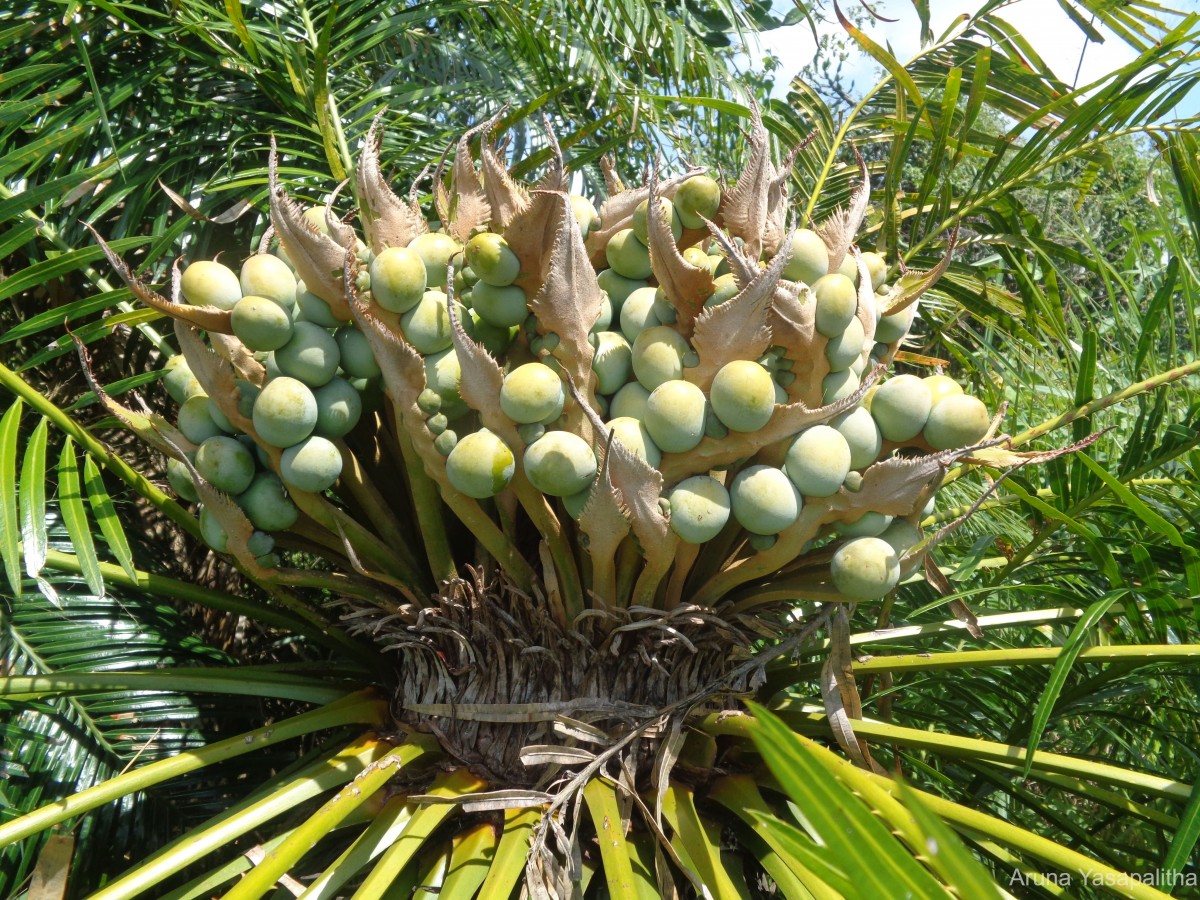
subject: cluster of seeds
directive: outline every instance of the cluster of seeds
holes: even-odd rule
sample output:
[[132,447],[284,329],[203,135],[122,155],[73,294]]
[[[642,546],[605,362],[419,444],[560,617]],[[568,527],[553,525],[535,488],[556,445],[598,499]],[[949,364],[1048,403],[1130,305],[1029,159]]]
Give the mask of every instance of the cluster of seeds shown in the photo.
[[[336,493],[351,430],[385,427],[387,416],[362,415],[384,396],[442,494],[486,501],[512,491],[541,528],[530,489],[551,500],[551,512],[589,538],[581,545],[610,553],[628,534],[648,563],[644,592],[657,590],[675,544],[717,544],[732,568],[756,553],[777,569],[823,547],[825,563],[815,578],[847,599],[880,598],[920,561],[911,552],[923,539],[918,523],[940,479],[913,477],[912,465],[940,474],[951,450],[965,453],[990,433],[989,411],[944,374],[882,377],[915,320],[918,297],[940,273],[901,273],[883,256],[852,245],[866,205],[866,179],[847,210],[812,228],[784,229],[794,213],[756,121],[746,173],[726,189],[702,171],[628,190],[607,172],[610,197],[599,206],[567,191],[561,160],[535,193],[512,181],[485,139],[480,177],[465,142],[436,201],[442,230],[430,230],[415,200],[405,205],[381,183],[373,131],[360,174],[362,236],[325,208],[302,210],[272,181],[272,221],[276,239],[234,271],[217,261],[195,261],[183,270],[178,293],[201,317],[164,305],[209,342],[235,376],[233,397],[209,397],[182,355],[169,361],[163,381],[177,403],[188,462],[172,460],[169,475],[181,498],[197,500],[193,473],[232,497],[256,529],[252,554],[269,564],[273,532],[288,531],[299,514],[289,495]],[[225,549],[225,529],[202,511],[203,534],[215,550]]]

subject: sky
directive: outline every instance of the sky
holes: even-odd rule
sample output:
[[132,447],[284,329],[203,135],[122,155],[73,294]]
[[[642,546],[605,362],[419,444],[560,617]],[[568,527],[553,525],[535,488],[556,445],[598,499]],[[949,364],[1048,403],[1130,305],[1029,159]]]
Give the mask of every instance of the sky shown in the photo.
[[[1085,85],[1133,60],[1137,54],[1123,41],[1111,33],[1104,43],[1089,42],[1061,8],[1056,0],[1017,0],[999,14],[1021,32],[1060,79],[1069,84]],[[890,43],[893,53],[903,63],[919,51],[919,20],[911,0],[885,0],[871,5],[881,15],[900,20],[894,23],[868,20],[864,30],[878,44]],[[789,80],[816,51],[811,29],[806,23],[763,33],[759,37],[762,51],[774,53],[782,62],[781,71],[777,73],[777,94],[783,97]],[[974,0],[930,0],[931,28],[936,39],[960,13],[973,13],[980,4]],[[844,69],[860,93],[877,81],[878,64],[864,53],[848,60]],[[1193,90],[1176,111],[1181,115],[1200,115],[1200,90]],[[1162,5],[1184,12],[1200,12],[1200,0],[1166,0]],[[817,32],[844,34],[835,18],[832,23],[819,24]],[[791,3],[776,1],[776,10],[782,12],[791,8]],[[832,0],[828,1],[828,10],[832,19]],[[1079,66],[1079,80],[1074,79]]]

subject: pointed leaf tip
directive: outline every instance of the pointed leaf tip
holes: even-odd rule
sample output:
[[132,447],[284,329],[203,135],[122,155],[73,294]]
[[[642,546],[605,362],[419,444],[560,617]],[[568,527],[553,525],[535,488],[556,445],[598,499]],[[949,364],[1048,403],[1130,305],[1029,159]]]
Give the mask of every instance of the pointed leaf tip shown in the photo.
[[350,317],[344,294],[340,274],[344,258],[344,249],[331,238],[315,229],[308,221],[299,205],[292,200],[278,179],[278,153],[272,136],[268,170],[270,215],[275,232],[301,280],[305,282],[307,289],[327,303],[336,317],[344,320]]
[[360,216],[366,241],[375,254],[389,247],[405,247],[418,235],[428,231],[428,225],[414,197],[405,203],[393,192],[382,174],[380,159],[383,137],[382,128],[383,112],[375,118],[364,142],[356,172],[360,209]]

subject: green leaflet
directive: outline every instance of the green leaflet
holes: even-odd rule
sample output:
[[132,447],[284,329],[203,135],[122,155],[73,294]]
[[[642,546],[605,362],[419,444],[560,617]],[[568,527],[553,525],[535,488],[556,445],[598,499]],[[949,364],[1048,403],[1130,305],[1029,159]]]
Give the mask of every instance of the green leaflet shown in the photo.
[[[398,838],[380,857],[377,863],[354,895],[354,900],[377,900],[389,895],[388,888],[408,867],[417,853],[424,848],[433,832],[457,808],[451,803],[430,803],[419,808],[408,821]],[[463,768],[452,773],[440,776],[428,793],[448,798],[458,797],[478,790],[483,784]]]
[[1175,547],[1182,548],[1187,546],[1177,528],[1143,502],[1130,488],[1085,454],[1080,454],[1077,458],[1099,478],[1130,510],[1150,528],[1165,538]]
[[20,549],[19,544],[20,529],[18,523],[16,469],[17,441],[23,403],[18,397],[9,407],[0,421],[0,561],[3,565],[13,597],[21,593]]
[[110,496],[105,487],[100,470],[91,456],[87,454],[84,459],[84,481],[93,515],[111,552],[126,573],[132,578],[136,577],[130,546],[126,537]]
[[344,883],[354,877],[370,862],[394,842],[413,814],[412,806],[404,796],[393,798],[376,814],[367,828],[363,830],[350,846],[335,860],[308,886],[309,900],[333,900]]
[[132,298],[132,292],[127,288],[121,288],[116,290],[106,291],[34,314],[30,316],[0,335],[0,343],[6,343],[37,334],[42,331],[52,331],[55,335],[59,334],[64,321],[71,322],[97,311],[107,309]]
[[[208,744],[201,749],[168,757],[132,769],[61,801],[0,825],[0,846],[4,846],[110,802],[224,760],[230,759],[304,735],[348,724],[380,724],[383,713],[380,701],[359,691],[314,710],[220,741]],[[380,747],[379,741],[361,739],[372,748]]]
[[[0,284],[0,300],[5,300],[33,287],[44,284],[55,278],[91,264],[103,257],[103,251],[98,246],[88,246],[83,248],[59,254],[26,267]],[[120,252],[144,245],[154,238],[148,237],[134,237],[115,240],[109,242],[115,252]]]
[[99,596],[104,594],[104,585],[92,535],[82,498],[80,473],[73,440],[69,435],[65,439],[58,466],[59,482],[58,502],[61,515],[81,567],[81,573],[92,591]]
[[440,895],[446,898],[474,896],[489,871],[497,840],[495,829],[488,823],[483,823],[457,837]]
[[1193,853],[1198,841],[1200,841],[1200,780],[1193,787],[1191,797],[1174,835],[1162,866],[1167,872],[1179,872],[1187,865],[1189,860],[1194,860]]
[[672,783],[665,792],[663,807],[664,818],[670,823],[675,835],[672,841],[685,865],[689,868],[694,879],[705,886],[716,900],[748,900],[747,887],[743,881],[740,885],[722,863],[720,851],[720,828],[714,822],[702,820],[695,806],[692,790],[678,783]]
[[637,895],[628,842],[617,799],[616,786],[610,782],[598,777],[591,780],[583,789],[584,799],[597,834],[609,896],[615,900],[636,900]]
[[42,418],[30,436],[22,462],[19,497],[20,504],[21,535],[23,542],[26,575],[38,579],[47,556],[48,540],[46,521],[46,502],[45,489],[46,455],[48,436],[48,419]]
[[486,878],[480,891],[479,897],[508,897],[522,876],[534,826],[540,821],[541,815],[539,810],[531,808],[505,810],[503,830]]
[[417,759],[427,750],[416,743],[406,743],[395,747],[374,761],[347,786],[315,812],[266,859],[236,885],[226,896],[230,900],[260,897],[310,851],[320,838],[331,831],[383,786],[401,769]]
[[224,7],[228,17],[243,46],[253,61],[257,62],[259,58],[258,49],[250,32],[246,25],[240,3],[235,0],[225,0]]
[[[897,896],[899,892],[911,897],[933,897],[942,895],[941,887],[914,859],[864,803],[850,794],[848,787],[832,777],[811,755],[815,752],[806,740],[797,736],[780,720],[756,705],[750,704],[759,726],[750,733],[756,747],[787,794],[807,818],[805,825],[814,842],[829,850],[829,860],[841,860],[843,871],[851,873],[853,881],[851,896],[870,897]],[[811,867],[814,861],[811,856],[804,861]],[[848,842],[846,834],[854,834],[853,840]]]
[[1093,626],[1097,624],[1116,601],[1127,592],[1115,591],[1090,606],[1076,623],[1053,668],[1044,690],[1039,698],[1027,744],[1028,750],[1025,760],[1024,777],[1028,778],[1033,766],[1034,754],[1037,749],[1042,734],[1073,665],[1085,646],[1084,642]]

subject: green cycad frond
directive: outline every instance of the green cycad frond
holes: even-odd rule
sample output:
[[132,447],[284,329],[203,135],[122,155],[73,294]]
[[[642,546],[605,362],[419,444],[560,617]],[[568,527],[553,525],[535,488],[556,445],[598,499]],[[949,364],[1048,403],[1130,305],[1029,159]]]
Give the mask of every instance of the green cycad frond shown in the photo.
[[[159,598],[109,585],[104,595],[95,595],[81,578],[47,573],[44,580],[53,587],[54,602],[41,593],[32,579],[25,579],[19,596],[5,592],[0,617],[0,662],[7,678],[29,683],[24,693],[6,691],[2,703],[5,771],[2,789],[6,820],[103,782],[132,765],[141,765],[205,745],[219,711],[221,731],[261,715],[261,703],[229,700],[217,705],[172,690],[166,678],[159,692],[95,690],[63,694],[47,690],[47,676],[71,676],[75,673],[154,673],[167,666],[188,668],[230,664],[230,658],[196,637],[186,616]],[[71,877],[90,883],[128,854],[142,853],[210,805],[225,803],[227,791],[216,783],[184,783],[177,788],[191,795],[190,812],[152,794],[127,797],[75,825],[76,850]],[[6,847],[0,856],[0,892],[9,897],[29,877],[45,834]],[[60,524],[50,527],[51,552],[61,552],[66,536]]]
[[[197,527],[187,512],[68,414],[1,364],[0,381],[15,397],[0,418],[0,518],[0,559],[12,594],[20,594],[22,573],[35,580],[40,578],[50,555],[47,527],[48,498],[57,495],[57,508],[74,552],[76,568],[96,594],[103,594],[104,580],[92,530],[97,531],[110,556],[119,565],[124,579],[137,581],[130,544],[103,477],[101,467],[113,473],[179,525],[197,534]],[[54,439],[57,465],[51,459],[51,422],[55,427]],[[41,585],[44,594],[53,600],[53,587]],[[36,425],[22,433],[37,414]],[[27,405],[36,415],[25,415]],[[58,489],[47,490],[47,482]],[[60,445],[59,433],[66,432]]]

